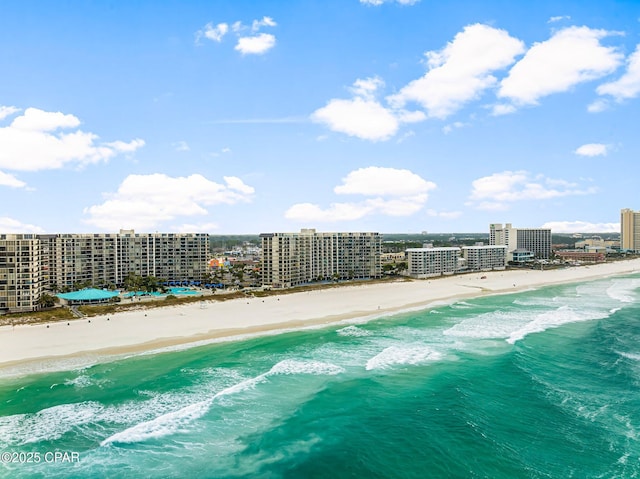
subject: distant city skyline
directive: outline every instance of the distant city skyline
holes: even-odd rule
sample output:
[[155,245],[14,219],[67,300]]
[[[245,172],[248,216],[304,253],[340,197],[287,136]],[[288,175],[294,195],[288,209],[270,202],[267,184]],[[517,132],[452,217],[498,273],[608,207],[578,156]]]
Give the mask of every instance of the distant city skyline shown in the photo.
[[4,72],[0,102],[0,233],[115,233],[124,228],[141,232],[204,232],[212,234],[254,234],[315,228],[319,231],[370,231],[389,233],[486,232],[490,223],[511,223],[520,228],[550,228],[553,233],[620,232],[620,209],[640,209],[636,196],[640,149],[636,120],[640,109],[640,3],[607,1],[511,3],[457,0],[435,4],[426,0],[189,1],[179,3],[144,0],[133,3],[82,2],[74,5],[14,0],[0,4],[0,69]]

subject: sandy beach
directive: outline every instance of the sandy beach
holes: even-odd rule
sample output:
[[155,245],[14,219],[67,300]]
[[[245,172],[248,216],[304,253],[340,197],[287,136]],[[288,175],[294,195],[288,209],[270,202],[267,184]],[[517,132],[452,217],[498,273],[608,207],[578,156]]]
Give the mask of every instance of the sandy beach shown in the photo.
[[0,327],[0,372],[26,370],[37,371],[39,365],[68,362],[81,363],[84,359],[89,364],[92,359],[158,349],[169,346],[193,343],[219,338],[250,334],[264,334],[279,330],[321,325],[351,319],[384,316],[404,310],[425,308],[459,299],[499,293],[513,292],[553,284],[574,282],[640,271],[640,259],[546,271],[532,270],[500,271],[459,275],[428,280],[367,284],[265,297],[236,299],[222,302],[206,301],[186,305],[133,311],[75,321],[44,324]]

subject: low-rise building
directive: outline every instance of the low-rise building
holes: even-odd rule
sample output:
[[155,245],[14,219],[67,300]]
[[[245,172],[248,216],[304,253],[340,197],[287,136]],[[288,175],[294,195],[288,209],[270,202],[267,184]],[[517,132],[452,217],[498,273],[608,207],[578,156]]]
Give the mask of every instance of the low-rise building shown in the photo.
[[416,278],[425,278],[453,274],[457,272],[460,255],[460,248],[454,247],[438,247],[436,248],[410,248],[406,250],[409,276]]
[[502,270],[506,269],[507,259],[507,245],[487,245],[485,246],[466,246],[462,248],[462,254],[466,262],[466,268],[470,271],[479,271]]

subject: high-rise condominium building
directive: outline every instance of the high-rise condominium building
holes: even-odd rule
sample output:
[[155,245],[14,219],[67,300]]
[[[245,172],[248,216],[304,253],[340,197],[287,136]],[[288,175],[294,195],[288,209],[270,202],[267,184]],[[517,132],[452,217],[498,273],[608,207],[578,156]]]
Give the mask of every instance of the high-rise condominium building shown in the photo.
[[40,240],[33,234],[0,234],[0,313],[30,311],[37,309],[41,293],[43,289]]
[[355,279],[376,278],[381,276],[381,236],[377,233],[368,232],[342,233],[317,233],[315,229],[302,229],[300,233],[264,233],[260,235],[262,247],[262,285],[275,288],[286,288],[314,281],[336,279]]
[[54,291],[73,287],[79,283],[100,287],[113,285],[120,286],[131,272],[141,276],[152,276],[166,280],[201,280],[208,273],[209,243],[209,234],[191,233],[164,233],[138,234],[131,230],[122,230],[117,234],[88,234],[0,235],[0,311],[31,311],[36,309],[41,293],[45,290]]
[[621,227],[620,246],[621,249],[626,250],[640,251],[640,211],[634,211],[630,209],[621,209],[621,219],[620,223]]
[[507,246],[507,261],[513,261],[513,253],[516,249],[521,250],[527,250],[533,253],[535,258],[545,259],[549,259],[551,255],[552,241],[551,230],[543,228],[535,228],[518,229],[514,228],[508,223],[503,226],[502,224],[490,224],[489,241],[489,245],[503,245]]
[[454,247],[425,247],[421,248],[407,248],[408,275],[417,278],[426,278],[450,274],[454,274],[458,269],[458,262],[460,255],[460,248]]

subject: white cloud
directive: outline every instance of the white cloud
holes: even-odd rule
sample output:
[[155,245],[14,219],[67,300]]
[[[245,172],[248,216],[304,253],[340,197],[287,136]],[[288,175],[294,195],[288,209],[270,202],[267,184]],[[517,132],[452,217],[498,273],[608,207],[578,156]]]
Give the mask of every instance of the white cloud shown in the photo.
[[260,28],[265,26],[268,27],[273,27],[277,26],[277,24],[271,17],[265,16],[260,20],[254,20],[252,23],[252,31],[255,32],[259,31]]
[[547,41],[534,44],[525,55],[510,71],[508,76],[502,80],[498,96],[509,99],[518,105],[536,105],[540,98],[551,94],[566,91],[580,83],[596,79],[615,71],[622,61],[622,55],[613,47],[604,47],[599,40],[612,34],[608,31],[575,26],[560,30]]
[[358,79],[350,89],[355,98],[349,100],[339,99],[331,99],[326,106],[315,111],[311,116],[312,121],[325,124],[329,129],[367,140],[376,141],[387,140],[396,134],[401,124],[421,121],[425,119],[424,113],[417,111],[395,110],[384,107],[375,97],[377,90],[384,86],[384,82],[377,77]]
[[429,70],[422,78],[412,81],[396,94],[389,97],[390,104],[400,107],[411,101],[421,104],[427,111],[428,116],[443,119],[456,112],[466,103],[480,96],[482,92],[496,84],[497,80],[490,72],[506,68],[514,62],[516,56],[524,52],[524,42],[510,36],[506,31],[480,24],[466,26],[442,51],[430,51],[426,53]]
[[59,112],[48,112],[34,108],[28,108],[23,115],[16,117],[9,126],[0,127],[0,167],[11,170],[32,171],[61,168],[68,164],[84,165],[108,160],[120,153],[130,153],[143,146],[145,141],[136,139],[128,143],[120,141],[105,143],[98,143],[96,134],[76,129],[81,124],[77,117]]
[[427,181],[409,170],[383,167],[368,167],[355,170],[347,174],[342,180],[342,184],[335,187],[333,191],[337,194],[359,194],[369,196],[379,195],[386,196],[408,196],[426,193],[436,187],[435,183]]
[[458,129],[463,127],[466,125],[463,123],[458,121],[444,126],[442,129],[443,133],[447,134],[451,133],[454,129]]
[[492,111],[492,115],[495,116],[499,116],[508,114],[512,113],[516,111],[516,107],[512,105],[508,104],[497,104],[493,106]]
[[594,157],[597,156],[605,156],[608,152],[608,145],[596,143],[589,143],[591,144],[586,144],[579,147],[573,152],[576,154],[582,156]]
[[245,184],[238,177],[223,177],[224,184],[216,183],[198,174],[185,177],[172,177],[162,174],[153,174],[149,175],[129,175],[121,184],[116,193],[106,195],[106,201],[99,205],[95,205],[84,209],[84,213],[89,216],[86,222],[106,230],[117,230],[121,228],[148,229],[179,217],[207,215],[206,206],[221,204],[232,205],[241,202],[249,202],[254,192],[253,188]]
[[12,106],[0,106],[0,120],[4,120],[3,119],[20,111],[21,110],[17,108]]
[[182,140],[171,144],[174,147],[175,151],[190,151],[190,147],[186,141]]
[[240,37],[236,46],[235,49],[244,55],[249,54],[263,54],[275,46],[276,40],[275,35],[264,33],[260,33],[260,34],[248,37]]
[[563,20],[570,20],[571,18],[570,16],[566,15],[562,16],[554,16],[550,17],[547,23],[554,23]]
[[413,5],[419,2],[421,0],[360,0],[360,3],[368,5],[378,6],[381,5],[386,2],[392,2],[396,1],[398,3],[402,5]]
[[0,171],[0,186],[7,186],[15,188],[21,188],[27,185],[23,181],[19,180],[14,176],[10,174]]
[[208,223],[196,224],[190,223],[192,224],[184,224],[170,228],[174,231],[180,232],[201,233],[206,233],[217,230],[220,226],[216,223]]
[[342,179],[342,184],[334,188],[335,194],[355,194],[371,197],[360,201],[331,203],[327,209],[313,203],[301,203],[293,205],[284,213],[287,219],[306,222],[334,222],[354,220],[373,214],[380,214],[390,216],[409,216],[422,209],[428,198],[428,192],[436,187],[435,183],[427,181],[409,170],[379,167],[368,167],[352,171]]
[[220,23],[214,26],[212,23],[207,23],[203,29],[196,32],[196,43],[199,43],[199,40],[203,37],[218,43],[220,43],[228,31],[230,29],[226,23]]
[[456,219],[460,217],[463,213],[460,211],[452,211],[448,212],[442,211],[438,212],[438,211],[432,209],[428,209],[426,212],[428,217],[437,217],[447,219]]
[[544,228],[550,228],[553,233],[611,233],[620,231],[620,223],[593,223],[581,221],[557,221],[555,222],[548,222],[541,226]]
[[356,98],[352,100],[333,99],[325,106],[315,111],[311,117],[313,121],[324,123],[329,129],[363,139],[375,141],[386,140],[395,135],[399,127],[399,122],[393,113],[376,101],[371,101],[360,98]]
[[579,188],[577,184],[562,180],[547,178],[541,175],[534,176],[526,171],[504,171],[474,180],[472,184],[472,190],[469,198],[471,201],[467,204],[478,209],[491,210],[506,210],[511,202],[530,200],[543,200],[567,196],[593,194],[597,190],[592,187],[584,189]]
[[603,99],[598,99],[588,105],[587,110],[591,113],[596,113],[604,111],[609,108],[609,102]]
[[23,223],[19,221],[9,217],[0,217],[0,230],[4,233],[44,233],[44,230],[40,227],[35,225]]
[[601,95],[609,95],[614,97],[617,101],[621,101],[625,99],[637,97],[640,93],[640,43],[636,48],[635,52],[627,59],[627,70],[622,77],[615,81],[600,85],[597,89],[597,93]]

